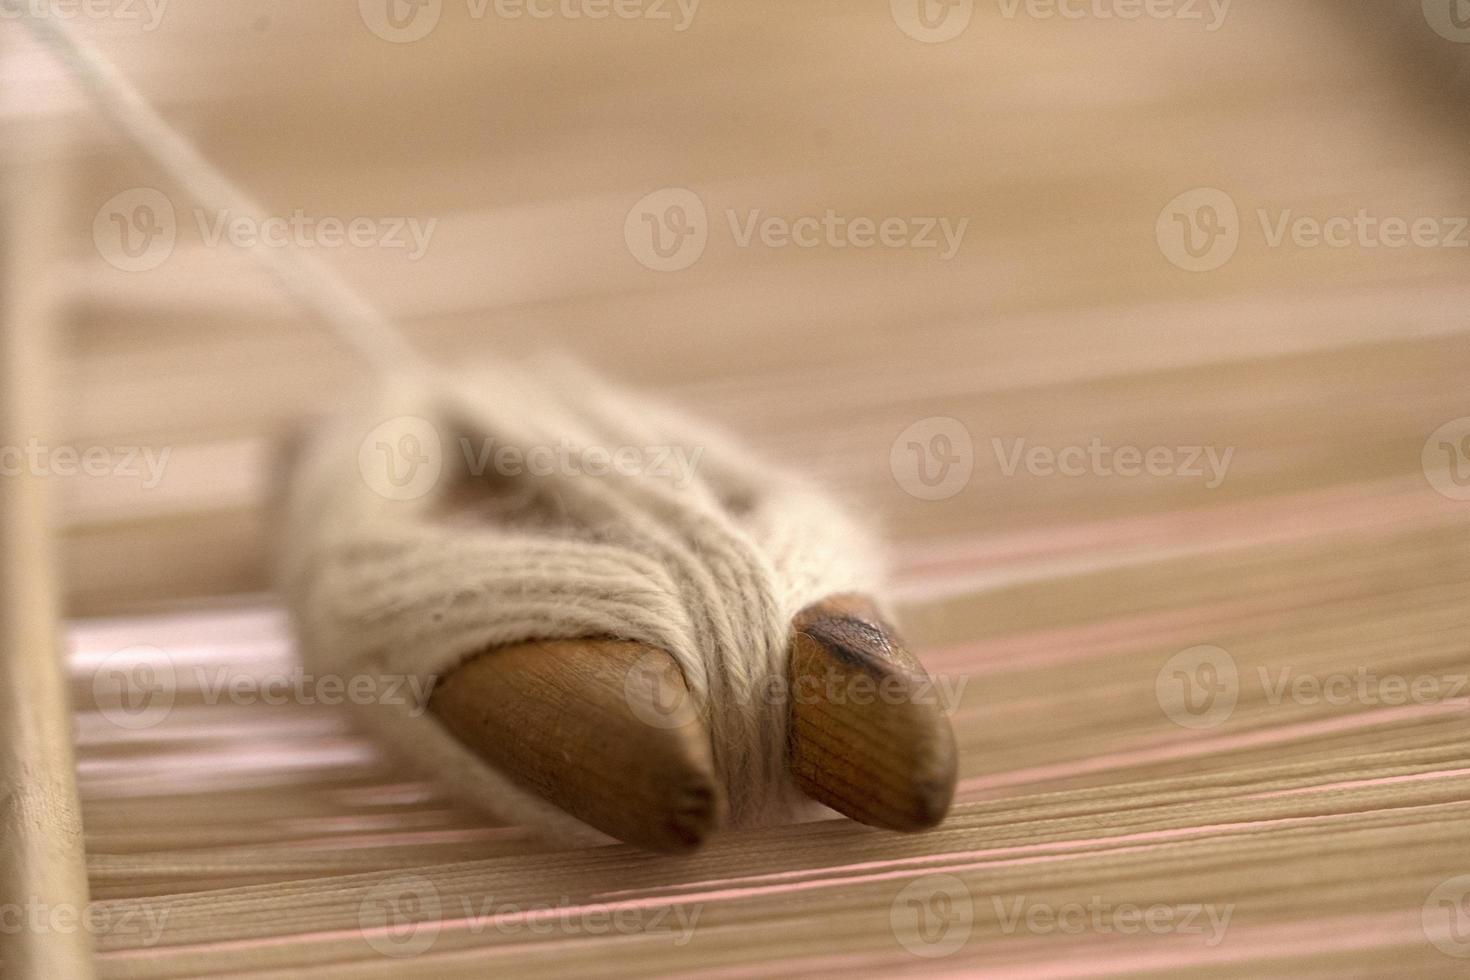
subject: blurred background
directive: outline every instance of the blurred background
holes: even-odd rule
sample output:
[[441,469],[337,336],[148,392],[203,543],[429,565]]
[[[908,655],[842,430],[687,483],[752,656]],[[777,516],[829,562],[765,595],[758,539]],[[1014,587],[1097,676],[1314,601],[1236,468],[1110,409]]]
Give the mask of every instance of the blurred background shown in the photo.
[[[809,973],[992,969],[1032,977],[1213,970],[1220,975],[1461,975],[1470,937],[1470,746],[1466,738],[1470,492],[1470,207],[1463,93],[1470,11],[1460,0],[1265,3],[1258,0],[915,0],[733,4],[724,0],[232,0],[97,0],[60,10],[275,219],[264,227],[190,199],[129,148],[11,16],[0,22],[0,144],[10,187],[52,203],[11,227],[12,291],[36,290],[54,315],[56,434],[0,462],[44,472],[55,498],[78,716],[79,768],[93,898],[169,912],[162,938],[100,934],[103,971],[120,977],[229,973],[228,949],[251,949],[253,968],[482,975],[485,968]],[[743,834],[684,865],[615,848],[593,855],[552,852],[512,828],[492,828],[395,770],[328,705],[211,699],[181,679],[165,710],[132,728],[99,703],[98,672],[167,657],[253,682],[295,662],[269,578],[273,462],[283,439],[367,378],[231,240],[255,236],[311,251],[389,312],[436,362],[468,368],[553,348],[722,424],[764,454],[824,479],[886,531],[901,619],[930,672],[962,684],[960,805],[946,830],[910,840],[838,823]],[[629,936],[441,934],[417,960],[385,958],[350,935],[364,890],[412,868],[448,903],[472,868],[521,901],[700,894],[705,925],[686,946]],[[1214,947],[1191,935],[1002,928],[1014,896],[1058,905],[1099,895],[1114,904],[1232,907],[1231,928]],[[970,931],[947,951],[906,942],[894,895],[916,875],[942,872],[961,882]]]

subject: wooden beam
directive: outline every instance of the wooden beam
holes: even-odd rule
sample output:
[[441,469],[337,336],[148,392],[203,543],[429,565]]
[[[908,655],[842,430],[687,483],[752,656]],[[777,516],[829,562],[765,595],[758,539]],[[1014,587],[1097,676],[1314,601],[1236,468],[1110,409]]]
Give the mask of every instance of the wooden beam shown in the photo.
[[[19,928],[0,929],[0,971],[10,977],[93,977],[84,846],[74,764],[72,720],[62,656],[51,478],[39,467],[9,465],[0,476],[0,908],[8,908],[7,927],[19,920]],[[0,447],[46,445],[51,437],[52,349],[52,278],[63,182],[57,154],[47,154],[40,140],[13,140],[0,165]]]

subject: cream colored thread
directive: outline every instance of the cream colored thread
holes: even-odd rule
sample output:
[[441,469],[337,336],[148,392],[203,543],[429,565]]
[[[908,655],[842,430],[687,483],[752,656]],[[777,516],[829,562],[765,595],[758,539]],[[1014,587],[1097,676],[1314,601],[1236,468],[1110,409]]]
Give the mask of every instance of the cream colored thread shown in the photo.
[[[870,543],[830,499],[754,459],[695,422],[651,407],[584,374],[505,372],[466,386],[433,371],[388,318],[323,264],[302,252],[257,246],[251,250],[297,300],[323,320],[342,343],[372,365],[383,381],[366,406],[318,438],[292,481],[284,546],[283,585],[300,632],[303,659],[315,670],[378,677],[381,689],[407,674],[429,683],[471,656],[502,643],[613,635],[668,650],[685,673],[696,708],[709,722],[717,769],[729,795],[733,822],[746,825],[785,820],[811,808],[785,774],[786,703],[782,686],[791,618],[802,606],[837,592],[871,591],[876,583]],[[396,501],[375,492],[358,470],[362,443],[381,422],[423,418],[440,434],[441,464],[452,472],[460,437],[491,438],[501,445],[677,445],[701,450],[702,473],[682,489],[648,474],[554,479],[528,488],[555,501],[555,527],[524,529],[487,522],[446,527],[437,513],[448,479],[420,499]],[[55,18],[31,16],[24,23],[61,59],[126,135],[202,205],[258,217],[263,212],[162,118],[115,68]],[[497,774],[416,705],[374,703],[360,715],[390,745],[473,804],[569,842],[597,842],[606,838]]]
[[[831,500],[678,416],[631,399],[592,379],[547,370],[445,382],[431,391],[410,383],[387,385],[376,402],[321,434],[295,475],[283,581],[301,627],[306,655],[317,670],[432,682],[468,657],[499,645],[536,640],[608,635],[635,640],[670,652],[686,675],[696,711],[708,720],[717,769],[730,797],[732,824],[749,825],[784,821],[815,810],[791,785],[784,766],[787,730],[784,672],[791,617],[803,606],[834,593],[875,590],[877,577],[869,541]],[[498,523],[451,521],[443,511],[449,488],[463,476],[462,444],[534,447],[580,433],[574,445],[621,446],[629,436],[701,448],[710,465],[681,490],[652,474],[530,477],[502,481],[512,499],[531,498]],[[408,706],[370,706],[363,719],[479,807],[569,841],[600,841],[600,835],[492,772],[433,719]],[[430,493],[396,501],[374,489],[358,472],[359,453],[382,422],[421,418],[434,426],[442,476]],[[611,398],[639,408],[647,425],[631,434],[585,411]],[[572,416],[552,429],[542,420]]]
[[[52,52],[96,101],[99,108],[134,145],[180,185],[198,204],[264,222],[265,210],[204,158],[195,147],[162,117],[117,69],[61,19],[15,0],[0,0],[0,4],[19,16],[34,37]],[[429,373],[423,359],[392,322],[365,297],[350,286],[329,267],[302,250],[274,248],[259,239],[245,247],[303,307],[324,321],[343,345],[361,357],[380,373]]]

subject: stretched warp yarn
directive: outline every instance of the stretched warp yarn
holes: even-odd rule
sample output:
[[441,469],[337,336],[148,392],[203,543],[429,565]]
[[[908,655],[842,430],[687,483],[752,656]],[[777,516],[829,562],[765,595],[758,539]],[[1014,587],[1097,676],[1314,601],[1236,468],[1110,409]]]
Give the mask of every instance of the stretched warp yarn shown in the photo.
[[[389,379],[367,407],[321,433],[301,454],[287,504],[283,582],[308,668],[423,692],[466,660],[496,646],[529,641],[602,637],[634,640],[669,652],[685,675],[694,711],[709,724],[715,762],[736,826],[785,821],[820,808],[801,797],[786,773],[787,704],[784,685],[793,614],[829,594],[874,591],[876,569],[870,540],[821,492],[759,462],[692,421],[626,395],[581,372],[563,366],[464,381]],[[473,805],[568,843],[606,842],[608,838],[498,774],[416,703],[372,701],[358,713],[385,743]],[[624,466],[560,466],[495,473],[494,457],[526,459],[553,451],[571,459],[608,458],[623,447],[679,447],[693,472]]]

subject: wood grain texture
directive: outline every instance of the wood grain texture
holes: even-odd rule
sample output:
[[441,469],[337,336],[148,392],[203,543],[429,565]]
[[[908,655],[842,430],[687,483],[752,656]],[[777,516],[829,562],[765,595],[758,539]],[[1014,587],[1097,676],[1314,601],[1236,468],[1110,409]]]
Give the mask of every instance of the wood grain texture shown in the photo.
[[489,651],[464,663],[439,681],[430,700],[430,711],[461,740],[503,773],[577,818],[619,840],[657,851],[680,852],[697,849],[724,819],[723,791],[715,774],[707,727],[692,709],[682,675],[668,653],[629,641],[587,640],[519,644]]
[[[553,345],[734,430],[762,453],[823,479],[889,532],[897,618],[932,678],[955,685],[959,780],[950,816],[931,834],[893,835],[844,820],[721,835],[693,856],[655,857],[628,846],[562,852],[479,818],[395,767],[331,705],[217,697],[215,670],[253,690],[294,667],[288,634],[269,600],[264,466],[275,434],[363,379],[241,259],[204,243],[183,200],[176,252],[153,273],[121,273],[98,257],[91,222],[114,193],[157,181],[78,111],[75,93],[31,57],[0,80],[0,141],[44,115],[86,130],[60,285],[70,290],[62,436],[72,443],[173,449],[165,480],[57,477],[70,609],[96,615],[183,604],[187,614],[75,622],[73,682],[91,886],[106,909],[164,915],[162,930],[100,934],[100,970],[108,977],[441,977],[689,974],[832,976],[946,975],[1461,978],[1444,886],[1470,873],[1470,782],[1463,696],[1470,584],[1468,506],[1435,490],[1422,454],[1433,432],[1466,414],[1470,303],[1464,249],[1272,246],[1259,218],[1470,215],[1454,45],[1426,30],[1420,2],[1233,4],[1219,31],[1177,18],[1041,19],[976,3],[968,30],[943,45],[904,36],[884,3],[707,4],[682,34],[643,21],[473,20],[455,3],[425,41],[391,46],[366,31],[353,4],[174,2],[156,32],[82,21],[206,151],[280,212],[439,218],[428,253],[339,249],[326,258],[403,320],[427,350],[458,366]],[[963,247],[947,263],[921,250],[741,247],[727,217],[823,215],[971,217]],[[1008,463],[1018,443],[1058,451],[1096,438],[1111,446],[1235,449],[1227,479],[1059,472]],[[629,254],[623,222],[641,196],[670,185],[695,190],[711,218],[706,251],[689,270],[656,274]],[[119,729],[93,703],[96,664],[138,643],[166,649],[180,670],[174,709],[151,730]],[[1162,254],[1155,228],[1165,203],[1200,186],[1227,190],[1242,213],[1238,252],[1213,273],[1184,272]],[[941,501],[912,495],[895,477],[890,451],[910,426],[938,417],[962,421],[973,441],[969,484]],[[1191,674],[1172,658],[1205,645],[1237,664],[1237,701],[1207,729],[1176,724],[1160,694]],[[1231,911],[1221,942],[1205,931],[1046,928],[1047,916],[1099,900],[1111,908]],[[368,941],[360,916],[405,882],[430,885],[438,907],[402,905],[401,932],[429,943],[416,957],[389,956]],[[947,908],[913,901],[936,877],[961,883]],[[927,907],[931,935],[964,940],[946,953],[911,928]],[[634,929],[593,931],[616,910]]]
[[835,596],[804,609],[796,616],[788,671],[792,716],[790,768],[800,788],[815,799],[861,823],[888,829],[913,832],[932,828],[944,818],[954,795],[957,762],[954,735],[934,683],[866,596]]
[[[91,933],[79,927],[88,905],[88,886],[72,738],[73,727],[64,666],[58,550],[52,535],[55,509],[54,486],[44,471],[11,465],[0,476],[0,911],[6,918],[0,933],[0,973],[20,977],[93,977]],[[49,268],[55,260],[69,168],[60,147],[35,143],[0,147],[0,447],[20,447],[54,438],[54,389],[57,315]],[[72,928],[50,928],[52,914],[69,917]],[[8,39],[0,35],[0,63],[9,56]]]

